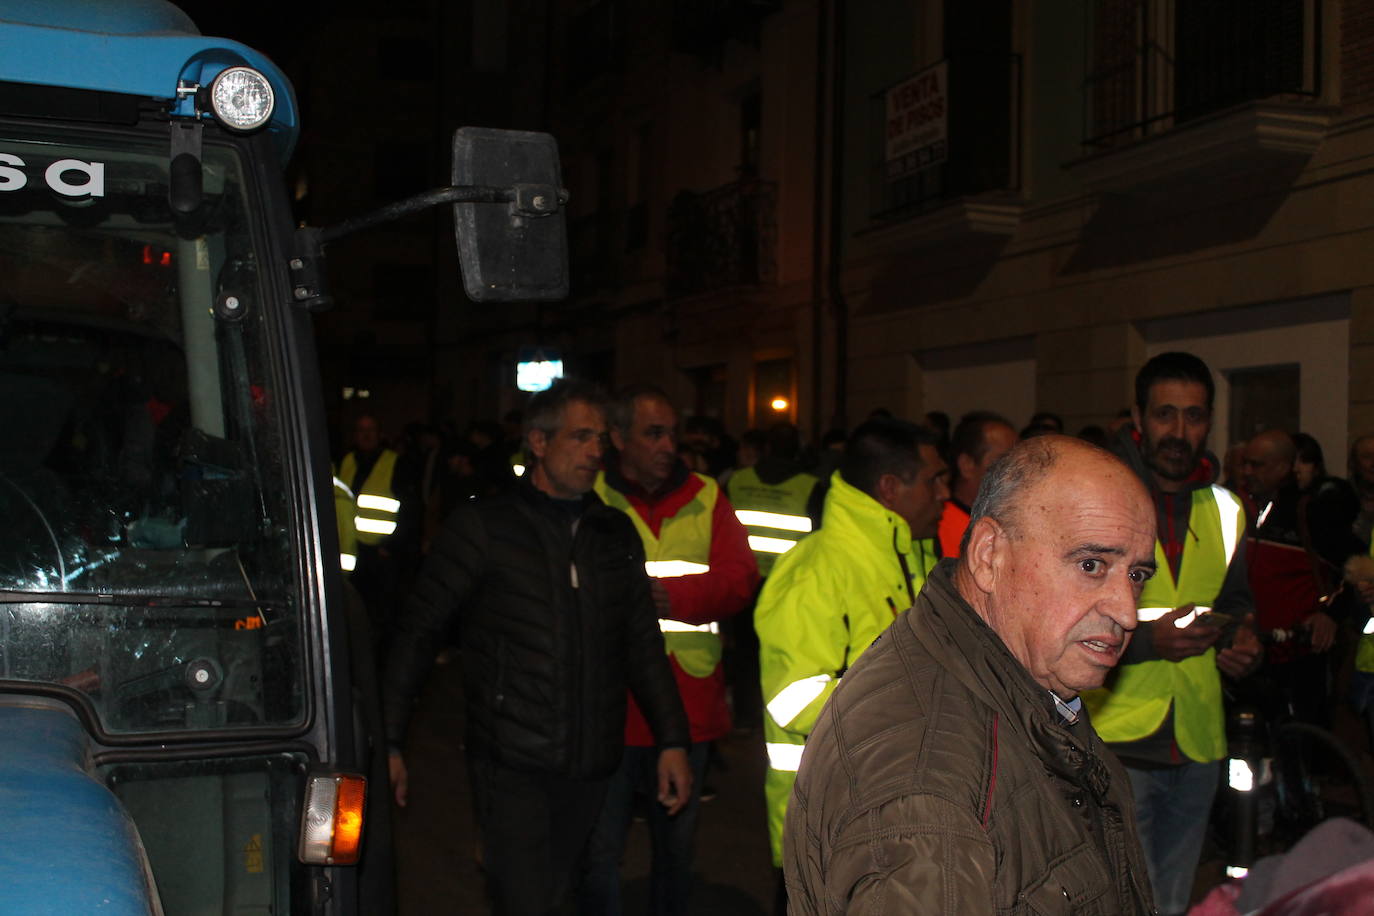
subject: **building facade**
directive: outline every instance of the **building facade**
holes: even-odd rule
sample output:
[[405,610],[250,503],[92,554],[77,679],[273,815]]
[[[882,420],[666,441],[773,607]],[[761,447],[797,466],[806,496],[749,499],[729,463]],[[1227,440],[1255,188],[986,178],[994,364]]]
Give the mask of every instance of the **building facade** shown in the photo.
[[[843,291],[850,317],[848,412],[881,403],[912,416],[937,407],[955,415],[974,407],[996,408],[1020,424],[1036,409],[1061,412],[1069,430],[1105,421],[1131,402],[1134,373],[1149,356],[1170,349],[1192,350],[1210,363],[1218,386],[1212,446],[1218,450],[1270,426],[1315,434],[1337,471],[1350,435],[1374,430],[1374,271],[1365,251],[1374,240],[1374,9],[1341,0],[1095,0],[1091,2],[961,2],[846,4],[845,144]],[[937,149],[915,162],[894,144],[920,94],[908,88],[934,73],[948,117],[925,138]]]
[[1036,409],[1062,413],[1070,430],[1105,422],[1131,403],[1133,374],[1150,355],[1169,349],[1192,349],[1213,366],[1219,384],[1214,449],[1270,426],[1307,430],[1324,444],[1335,469],[1351,434],[1374,428],[1369,346],[1374,343],[1374,290],[1366,247],[1374,237],[1370,157],[1374,152],[1374,20],[1364,3],[1324,0],[982,0],[562,5],[571,19],[613,9],[618,24],[596,73],[569,81],[553,110],[573,198],[575,316],[594,315],[610,382],[657,381],[698,412],[716,413],[734,430],[768,421],[776,395],[787,398],[786,414],[811,432],[855,422],[879,407],[907,416],[990,407],[1023,424]]
[[[1070,430],[1105,422],[1130,403],[1133,374],[1152,354],[1174,348],[1197,351],[1218,375],[1214,450],[1269,426],[1307,430],[1323,443],[1334,471],[1351,436],[1374,428],[1374,268],[1365,253],[1374,231],[1374,10],[1358,0],[569,0],[531,2],[400,0],[378,26],[354,29],[343,15],[309,40],[336,60],[342,47],[373,80],[346,94],[322,76],[300,80],[308,122],[331,130],[301,167],[304,216],[319,224],[444,178],[449,130],[460,123],[549,130],[559,139],[567,188],[573,294],[566,303],[478,308],[462,296],[446,218],[336,248],[336,282],[350,292],[337,313],[320,320],[321,348],[333,388],[381,391],[384,415],[420,419],[495,417],[521,404],[514,364],[529,349],[557,350],[569,371],[613,386],[648,381],[664,386],[688,412],[716,416],[733,432],[786,417],[813,437],[884,407],[903,416],[993,408],[1020,425],[1037,409],[1062,413]],[[391,127],[338,131],[359,110],[386,114]]]

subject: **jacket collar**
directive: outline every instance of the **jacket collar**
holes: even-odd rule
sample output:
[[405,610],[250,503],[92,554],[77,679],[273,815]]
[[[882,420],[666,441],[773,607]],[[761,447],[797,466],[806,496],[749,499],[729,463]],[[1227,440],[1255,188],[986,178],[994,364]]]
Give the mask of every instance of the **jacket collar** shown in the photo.
[[880,551],[894,550],[899,554],[908,554],[912,548],[910,530],[905,520],[879,503],[872,497],[844,481],[838,470],[831,475],[830,486],[825,499],[821,528],[843,530],[849,538],[860,539]]
[[[530,474],[525,474],[516,480],[515,491],[520,498],[541,512],[566,515],[566,510],[557,504],[553,498],[533,484]],[[593,489],[582,495],[577,514],[582,515],[589,507],[603,505],[602,501]],[[560,502],[572,503],[568,500]]]
[[606,456],[603,463],[603,471],[607,485],[639,503],[651,506],[670,497],[693,477],[685,463],[680,460],[676,461],[672,470],[662,486],[652,493],[637,483],[632,481],[624,475],[620,467],[619,453],[611,453]]
[[1006,724],[1027,735],[1041,750],[1042,761],[1057,775],[1089,790],[1100,803],[1111,785],[1110,771],[1096,750],[1086,709],[1081,710],[1077,725],[1065,727],[1048,691],[1036,682],[1000,639],[959,594],[952,578],[957,561],[947,558],[932,571],[914,608],[901,618],[937,661],[969,690],[986,701]]

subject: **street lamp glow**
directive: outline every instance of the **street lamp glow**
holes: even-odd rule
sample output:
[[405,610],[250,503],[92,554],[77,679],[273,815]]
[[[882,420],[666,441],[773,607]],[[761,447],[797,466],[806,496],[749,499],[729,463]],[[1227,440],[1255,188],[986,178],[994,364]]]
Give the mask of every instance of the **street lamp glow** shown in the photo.
[[789,408],[790,404],[786,398],[779,396],[772,398],[770,405],[775,412],[781,412],[785,411]]

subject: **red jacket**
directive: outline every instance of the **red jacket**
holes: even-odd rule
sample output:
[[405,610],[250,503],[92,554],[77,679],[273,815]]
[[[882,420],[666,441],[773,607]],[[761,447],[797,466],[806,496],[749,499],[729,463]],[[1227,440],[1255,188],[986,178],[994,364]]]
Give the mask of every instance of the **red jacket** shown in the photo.
[[[747,534],[722,489],[715,503],[712,520],[709,572],[659,580],[669,592],[673,618],[697,625],[728,618],[747,607],[756,590],[759,580],[756,562],[748,544]],[[688,715],[693,742],[716,740],[729,732],[731,725],[721,665],[707,678],[691,677],[670,657],[683,705]],[[606,473],[607,484],[620,491],[654,534],[694,499],[703,487],[702,481],[680,464],[661,492],[652,495],[625,479],[609,461]],[[632,695],[629,700],[625,737],[628,746],[655,746],[654,736]]]

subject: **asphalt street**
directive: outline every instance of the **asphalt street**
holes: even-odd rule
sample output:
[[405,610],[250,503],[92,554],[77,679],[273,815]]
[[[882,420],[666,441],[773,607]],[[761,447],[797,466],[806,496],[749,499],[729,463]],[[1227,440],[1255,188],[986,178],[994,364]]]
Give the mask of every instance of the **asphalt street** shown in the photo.
[[[402,916],[433,916],[437,914],[487,914],[468,780],[461,748],[463,699],[459,661],[436,667],[419,699],[405,749],[410,775],[409,805],[395,815],[399,911]],[[698,829],[692,912],[717,916],[764,916],[771,913],[776,884],[769,855],[763,795],[764,751],[760,733],[732,737],[717,744],[717,763],[708,770],[707,783],[715,789],[718,797],[703,804]],[[649,836],[643,822],[631,826],[623,872],[627,914],[646,913],[648,892]]]
[[[410,805],[395,815],[399,916],[433,916],[437,914],[488,914],[466,770],[461,749],[463,699],[459,661],[435,667],[418,702],[405,750],[410,771]],[[699,826],[691,913],[715,916],[771,916],[777,881],[769,857],[762,785],[765,763],[761,733],[726,738],[717,747],[717,763],[708,772],[707,782],[718,796],[703,805]],[[623,871],[627,914],[647,913],[649,838],[643,822],[632,824]],[[1359,753],[1368,773],[1374,778],[1374,769],[1360,723],[1343,707],[1335,714],[1334,731]],[[1195,880],[1195,900],[1223,879],[1223,866],[1209,842]]]

